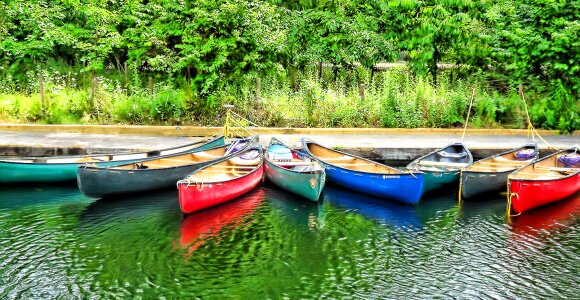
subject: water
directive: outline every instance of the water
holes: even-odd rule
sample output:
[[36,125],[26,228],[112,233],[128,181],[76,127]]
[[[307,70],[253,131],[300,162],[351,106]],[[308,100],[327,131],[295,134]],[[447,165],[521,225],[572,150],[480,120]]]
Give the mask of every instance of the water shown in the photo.
[[180,214],[175,190],[144,196],[105,201],[86,198],[74,187],[0,187],[0,299],[55,298],[230,298],[392,298],[397,299],[420,298],[575,298],[579,293],[579,234],[580,196],[522,216],[509,223],[505,219],[505,201],[502,197],[465,201],[458,207],[456,191],[425,197],[416,208],[355,194],[332,186],[326,189],[321,203],[306,202],[271,186],[262,187],[233,202],[185,217]]

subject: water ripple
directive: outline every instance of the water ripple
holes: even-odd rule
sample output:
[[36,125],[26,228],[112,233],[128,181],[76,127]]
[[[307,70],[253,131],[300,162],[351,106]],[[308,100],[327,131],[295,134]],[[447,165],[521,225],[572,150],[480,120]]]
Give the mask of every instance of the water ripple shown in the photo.
[[0,299],[40,298],[205,298],[222,297],[245,298],[287,298],[408,299],[441,298],[446,299],[573,298],[578,294],[579,252],[579,197],[507,221],[505,217],[505,199],[500,197],[457,203],[456,194],[429,195],[418,206],[406,206],[331,187],[324,191],[322,202],[311,203],[268,185],[230,203],[187,216],[180,215],[176,190],[147,195],[107,200],[94,200],[83,197],[72,187],[32,187],[0,188]]

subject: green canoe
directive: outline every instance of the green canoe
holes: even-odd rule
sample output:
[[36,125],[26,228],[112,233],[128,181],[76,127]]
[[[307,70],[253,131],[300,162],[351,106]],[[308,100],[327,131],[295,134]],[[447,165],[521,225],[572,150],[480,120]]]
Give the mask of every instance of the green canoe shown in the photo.
[[221,136],[206,142],[198,142],[177,147],[147,152],[94,155],[74,156],[65,156],[24,158],[4,159],[0,160],[0,183],[22,183],[45,182],[53,182],[74,181],[77,177],[77,168],[82,165],[88,164],[106,167],[118,164],[136,162],[156,156],[180,153],[186,153],[191,151],[208,149],[214,147],[220,146],[225,144],[224,137]]
[[458,182],[459,178],[460,170],[474,161],[471,153],[463,143],[454,143],[444,147],[433,151],[423,156],[416,159],[407,166],[407,169],[415,171],[420,171],[425,173],[424,178],[424,193],[438,189],[452,183]]
[[312,201],[317,202],[325,184],[325,174],[324,167],[314,160],[307,156],[304,156],[286,146],[276,138],[272,138],[265,156],[265,173],[267,179],[276,185],[290,192],[294,193]]

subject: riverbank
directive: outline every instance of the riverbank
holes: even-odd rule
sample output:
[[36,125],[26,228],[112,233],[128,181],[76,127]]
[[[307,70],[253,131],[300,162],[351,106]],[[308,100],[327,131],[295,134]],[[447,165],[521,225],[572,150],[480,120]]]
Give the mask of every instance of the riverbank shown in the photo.
[[[191,142],[213,134],[221,134],[224,128],[218,127],[170,126],[124,126],[102,125],[36,125],[0,124],[0,155],[17,155],[32,156],[55,155],[69,155],[87,153],[101,153],[121,151],[135,151],[170,147]],[[358,154],[371,159],[389,161],[405,161],[450,143],[462,140],[463,129],[440,129],[428,128],[422,129],[341,128],[250,128],[260,135],[261,141],[265,146],[273,135],[292,145],[297,145],[301,137],[308,137],[322,144]],[[475,129],[468,129],[463,141],[472,151],[476,158],[486,156],[533,141],[532,137],[527,135],[527,130]],[[580,131],[569,135],[561,135],[552,130],[540,130],[539,134],[554,148],[564,148],[580,143]],[[549,146],[536,138],[543,153],[549,153]]]

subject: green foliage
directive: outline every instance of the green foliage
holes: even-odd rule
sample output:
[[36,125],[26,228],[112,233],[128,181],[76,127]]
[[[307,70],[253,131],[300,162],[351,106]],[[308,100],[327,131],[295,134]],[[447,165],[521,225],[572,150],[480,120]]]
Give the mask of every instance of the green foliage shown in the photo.
[[487,63],[484,58],[489,51],[485,44],[481,42],[482,37],[480,15],[480,10],[485,9],[484,2],[460,1],[392,1],[390,6],[397,6],[406,21],[396,28],[399,38],[401,48],[407,50],[411,58],[411,68],[419,75],[431,74],[434,83],[437,83],[438,64],[445,61],[460,64],[468,63],[475,66],[480,66]]
[[[580,85],[580,2],[540,0],[458,1],[408,0],[384,1],[278,1],[211,0],[189,1],[150,0],[92,1],[0,0],[0,92],[6,104],[0,110],[3,119],[56,123],[71,122],[106,123],[111,122],[171,124],[189,123],[219,125],[224,115],[221,105],[231,103],[263,125],[320,126],[454,127],[463,125],[471,97],[472,85],[477,87],[473,121],[476,126],[495,126],[526,127],[522,103],[515,91],[522,85],[526,93],[532,121],[539,128],[573,131],[580,127],[578,96]],[[407,69],[376,72],[376,63],[391,62],[398,58],[407,61]],[[263,78],[261,97],[257,100],[256,78]],[[47,103],[42,107],[38,100],[41,82]],[[440,64],[459,66],[448,70]]]
[[389,29],[389,16],[393,15],[392,9],[384,3],[379,1],[367,1],[352,0],[339,2],[332,1],[324,2],[317,6],[303,10],[296,11],[288,17],[290,24],[288,31],[287,55],[298,65],[302,67],[309,63],[316,62],[322,62],[340,66],[352,66],[359,63],[366,67],[371,67],[379,61],[392,61],[397,55],[392,41],[383,37]]
[[578,90],[580,90],[580,67],[577,63],[580,59],[580,1],[541,1],[511,0],[496,3],[486,14],[490,24],[496,31],[491,40],[491,45],[497,50],[492,53],[494,59],[508,78],[518,83],[523,83],[536,89],[546,97],[533,105],[532,112],[536,126],[541,126],[547,128],[557,128],[564,131],[570,131],[578,128]]

